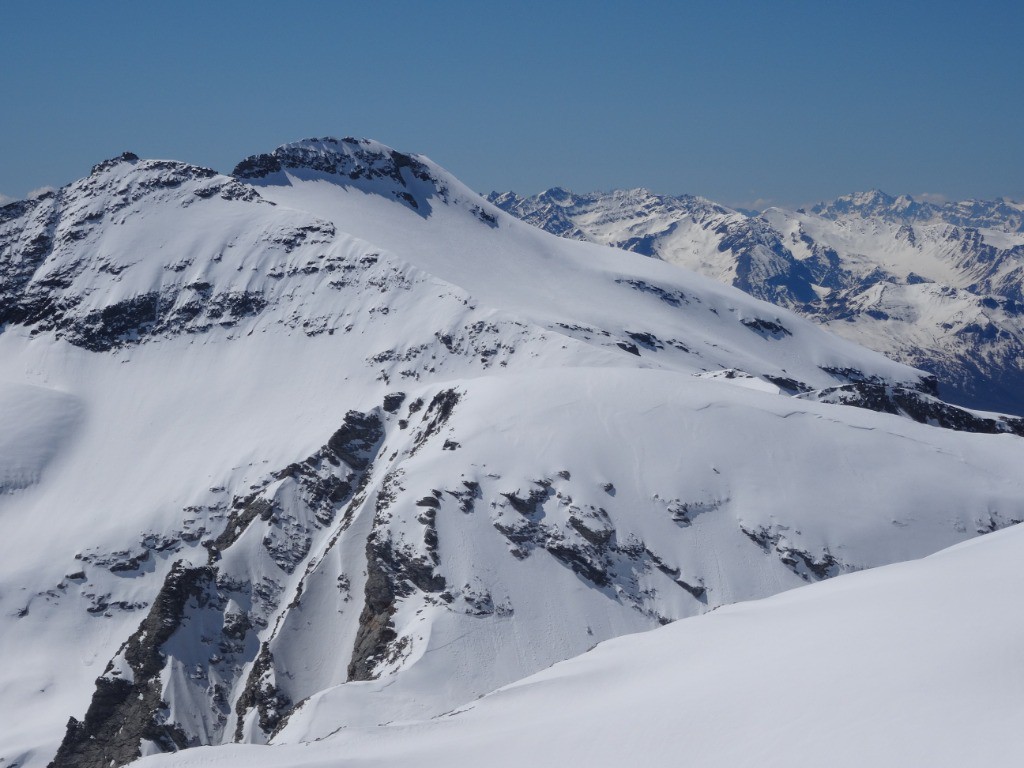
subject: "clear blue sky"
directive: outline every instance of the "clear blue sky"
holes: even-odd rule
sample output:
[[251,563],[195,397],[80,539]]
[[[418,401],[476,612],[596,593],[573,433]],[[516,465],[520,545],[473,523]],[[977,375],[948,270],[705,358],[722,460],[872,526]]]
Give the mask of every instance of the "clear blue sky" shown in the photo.
[[185,160],[229,172],[238,159],[301,137],[328,135],[371,136],[402,150],[426,154],[481,191],[512,189],[529,194],[558,184],[580,191],[642,185],[664,193],[695,193],[733,204],[800,204],[866,188],[961,197],[1024,196],[1024,3],[1005,1],[773,2],[573,2],[553,0],[366,2],[63,2],[0,0],[0,193],[16,198],[39,186],[63,184],[87,173],[92,164],[122,151]]

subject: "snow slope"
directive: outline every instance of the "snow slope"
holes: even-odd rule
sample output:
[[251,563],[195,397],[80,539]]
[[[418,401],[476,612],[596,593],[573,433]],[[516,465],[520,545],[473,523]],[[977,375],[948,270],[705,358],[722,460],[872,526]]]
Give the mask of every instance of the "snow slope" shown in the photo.
[[0,382],[0,494],[14,493],[37,483],[41,480],[43,472],[59,454],[62,447],[72,440],[81,417],[81,403],[67,394],[39,387]]
[[529,198],[510,193],[492,193],[488,198],[503,209],[557,235],[620,247],[687,267],[816,320],[837,334],[937,375],[944,383],[943,392],[951,401],[978,408],[1024,414],[1020,393],[1024,382],[1024,229],[1021,204],[1003,200],[934,204],[903,196],[895,198],[877,191],[849,195],[804,211],[771,208],[753,217],[701,198],[660,196],[642,189],[578,195],[557,188]]
[[648,632],[607,641],[588,653],[502,689],[448,716],[424,722],[340,730],[318,743],[265,749],[236,746],[167,755],[142,761],[139,768],[237,765],[368,766],[412,763],[427,768],[483,763],[490,766],[547,765],[618,765],[785,766],[822,763],[836,767],[929,765],[936,768],[972,765],[1015,767],[1024,755],[1022,730],[1024,677],[1019,648],[1024,622],[1016,606],[1024,581],[1019,565],[1024,549],[1024,528],[1017,526],[923,559],[845,576],[759,601],[744,603]]
[[242,161],[231,178],[193,165],[122,155],[58,192],[0,208],[0,400],[5,431],[0,447],[0,651],[0,757],[18,766],[124,764],[142,754],[234,742],[303,742],[342,727],[436,716],[611,638],[854,570],[919,556],[1024,519],[1021,423],[951,407],[934,398],[935,378],[835,337],[790,312],[662,262],[546,234],[493,208],[432,162],[366,140],[317,138]]

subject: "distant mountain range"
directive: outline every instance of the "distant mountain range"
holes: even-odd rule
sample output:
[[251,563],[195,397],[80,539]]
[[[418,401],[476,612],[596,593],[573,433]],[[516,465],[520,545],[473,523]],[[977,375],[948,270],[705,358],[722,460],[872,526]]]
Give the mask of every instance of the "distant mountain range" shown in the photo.
[[578,195],[557,187],[530,198],[509,192],[489,194],[489,201],[528,222],[560,236],[622,248],[684,266],[813,319],[835,333],[908,364],[934,373],[941,382],[943,398],[973,408],[1024,414],[1024,205],[1006,200],[935,203],[875,191],[845,196],[804,210],[769,209],[752,216],[698,197],[657,195],[642,189]]

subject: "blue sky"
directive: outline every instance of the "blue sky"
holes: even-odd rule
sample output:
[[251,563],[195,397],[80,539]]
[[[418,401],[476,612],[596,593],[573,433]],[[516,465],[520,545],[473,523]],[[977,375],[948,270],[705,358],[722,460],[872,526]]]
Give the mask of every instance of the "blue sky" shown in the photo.
[[694,193],[736,205],[807,203],[862,189],[962,197],[1024,196],[1024,2],[682,2],[535,2],[528,0],[457,2],[64,2],[5,0],[0,6],[0,193],[15,198],[43,185],[58,186],[86,174],[93,163],[130,149],[143,156],[182,159],[228,172],[241,157],[310,135],[367,136],[438,161],[477,190],[508,189],[530,194],[558,184],[578,191],[643,186],[665,193]]

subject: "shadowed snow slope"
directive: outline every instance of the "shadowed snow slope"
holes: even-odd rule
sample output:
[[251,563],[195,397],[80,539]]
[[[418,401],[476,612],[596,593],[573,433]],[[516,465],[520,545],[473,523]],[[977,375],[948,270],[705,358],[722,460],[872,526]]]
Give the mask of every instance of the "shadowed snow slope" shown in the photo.
[[232,177],[182,163],[122,155],[55,193],[0,208],[0,406],[0,759],[27,768],[110,768],[153,753],[209,745],[307,742],[343,728],[434,717],[613,638],[852,571],[920,556],[1024,519],[1024,423],[942,404],[933,377],[832,336],[806,320],[719,283],[642,256],[551,236],[497,210],[432,162],[365,140],[316,138],[242,161]]
[[1024,527],[1016,526],[923,559],[844,576],[764,600],[739,604],[645,633],[610,640],[589,652],[496,692],[451,715],[427,722],[341,730],[317,744],[267,748],[231,747],[150,758],[139,768],[214,768],[245,763],[253,768],[400,765],[434,768],[479,764],[493,767],[531,765],[693,765],[728,768],[806,765],[849,766],[1016,766],[1024,753],[1021,640],[1024,635],[1024,614],[1017,608],[1024,585]]

